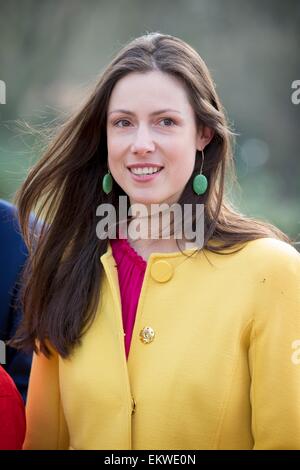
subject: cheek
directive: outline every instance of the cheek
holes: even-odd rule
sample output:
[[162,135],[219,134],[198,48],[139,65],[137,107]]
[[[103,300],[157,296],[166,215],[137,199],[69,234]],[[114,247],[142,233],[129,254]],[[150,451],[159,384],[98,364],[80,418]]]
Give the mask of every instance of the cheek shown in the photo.
[[111,138],[108,135],[107,137],[107,147],[108,155],[113,156],[116,154],[117,147],[116,142],[116,140]]
[[116,139],[109,139],[108,137],[107,142],[108,162],[112,168],[118,163],[122,160],[123,157],[122,148]]
[[174,146],[173,151],[169,152],[170,157],[169,162],[170,167],[174,174],[176,174],[178,179],[185,178],[186,176],[191,174],[194,168],[195,164],[196,149],[192,148],[189,143],[185,144],[181,142],[176,146]]
[[107,129],[107,135],[106,133],[107,139],[107,146],[108,152],[112,153],[116,153],[116,149],[121,146],[122,142],[122,140],[115,131],[111,129]]

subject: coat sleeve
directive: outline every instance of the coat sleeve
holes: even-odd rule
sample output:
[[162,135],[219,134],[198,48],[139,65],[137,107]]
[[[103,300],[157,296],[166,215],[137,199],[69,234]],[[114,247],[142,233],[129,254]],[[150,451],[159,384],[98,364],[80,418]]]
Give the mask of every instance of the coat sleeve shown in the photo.
[[23,449],[38,450],[43,450],[68,449],[69,445],[69,440],[67,426],[65,421],[60,397],[59,380],[59,361],[58,356],[55,352],[49,359],[41,352],[38,354],[34,354],[32,363],[26,408],[26,413],[27,429]]
[[249,361],[251,380],[252,431],[254,440],[254,449],[300,449],[300,254],[288,244],[275,241],[270,250],[266,251],[261,258],[260,262],[263,266],[259,281],[257,306],[253,326],[249,354]]

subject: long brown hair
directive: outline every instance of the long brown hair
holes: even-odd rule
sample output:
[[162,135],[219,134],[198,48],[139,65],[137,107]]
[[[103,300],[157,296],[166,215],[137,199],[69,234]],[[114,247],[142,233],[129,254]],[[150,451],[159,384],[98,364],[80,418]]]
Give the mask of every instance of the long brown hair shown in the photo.
[[[238,244],[263,237],[274,237],[289,242],[289,238],[272,225],[246,217],[234,209],[224,193],[225,179],[230,174],[232,182],[236,181],[232,155],[232,133],[229,127],[212,79],[206,65],[194,49],[179,38],[158,33],[150,33],[133,40],[120,51],[104,71],[90,96],[78,112],[63,125],[41,159],[31,170],[16,196],[22,233],[29,250],[29,257],[23,279],[23,299],[24,319],[13,341],[14,347],[35,348],[37,340],[43,352],[48,355],[50,351],[47,345],[49,341],[62,357],[67,357],[79,342],[83,333],[93,320],[100,297],[100,283],[102,275],[102,268],[99,257],[107,251],[108,240],[99,240],[96,235],[96,207],[103,203],[112,203],[117,210],[119,196],[125,193],[115,182],[112,192],[107,196],[102,190],[102,180],[107,170],[107,149],[106,124],[108,103],[115,84],[123,77],[132,72],[145,73],[156,69],[178,78],[185,88],[194,111],[197,125],[206,125],[214,130],[214,137],[206,148],[203,172],[208,180],[209,190],[202,196],[197,196],[192,189],[193,176],[200,171],[201,158],[196,158],[194,171],[181,196],[179,204],[205,204],[205,233],[204,248],[219,253]],[[36,222],[29,228],[30,214],[36,210]],[[211,246],[212,240],[218,241],[217,245]]]

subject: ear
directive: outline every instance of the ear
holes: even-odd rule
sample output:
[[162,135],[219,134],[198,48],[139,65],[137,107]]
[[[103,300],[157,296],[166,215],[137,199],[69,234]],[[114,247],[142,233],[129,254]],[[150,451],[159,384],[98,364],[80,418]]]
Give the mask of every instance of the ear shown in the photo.
[[213,139],[215,132],[213,129],[207,126],[202,126],[199,131],[197,135],[197,149],[199,150],[203,150],[210,142]]

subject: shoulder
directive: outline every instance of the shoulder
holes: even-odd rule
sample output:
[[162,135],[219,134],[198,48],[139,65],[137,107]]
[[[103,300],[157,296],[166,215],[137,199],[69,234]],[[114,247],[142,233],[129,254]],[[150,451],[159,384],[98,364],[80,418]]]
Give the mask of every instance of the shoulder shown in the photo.
[[245,249],[244,255],[246,261],[245,266],[248,266],[253,284],[256,288],[256,295],[259,300],[265,299],[267,311],[271,304],[279,306],[282,302],[285,302],[285,311],[290,309],[299,315],[300,301],[300,253],[292,246],[286,242],[270,238],[263,238],[248,243]]
[[0,217],[1,227],[12,227],[16,230],[17,222],[17,214],[15,206],[14,206],[10,203],[4,200],[0,199]]
[[253,268],[256,273],[259,270],[285,269],[289,266],[299,270],[300,262],[300,254],[293,246],[286,242],[273,238],[262,238],[258,239],[239,243],[231,248],[227,248],[219,254],[208,255],[218,264],[223,264],[228,266],[228,269],[241,269],[249,271]]
[[18,219],[16,207],[6,201],[0,199],[0,230],[2,241],[5,245],[5,251],[7,248],[7,246],[19,246],[22,241]]
[[279,287],[281,292],[283,285],[289,290],[300,291],[300,254],[293,246],[286,242],[273,238],[261,238],[238,244],[225,254],[217,255],[213,255],[212,259],[215,265],[221,269],[230,280],[233,277],[247,285],[264,286],[263,292],[269,291],[272,296]]
[[[21,235],[20,230],[17,207],[6,200],[0,199],[0,217],[1,227],[5,224],[13,228],[16,233],[17,231],[19,235]],[[29,218],[29,226],[34,225],[37,221],[37,228],[39,229],[42,225],[40,221],[38,221],[36,215],[31,211]]]
[[260,255],[264,254],[269,257],[284,258],[288,257],[295,258],[299,258],[300,254],[292,245],[284,241],[273,238],[261,238],[251,241],[247,242],[245,246],[248,252],[252,254],[256,253]]
[[286,242],[272,238],[263,238],[248,242],[241,252],[247,261],[251,261],[255,264],[260,266],[263,268],[286,271],[286,269],[295,269],[296,271],[300,269],[300,254],[293,246]]
[[0,199],[0,213],[1,217],[5,217],[5,215],[14,216],[15,214],[15,207],[10,203],[9,202],[2,199]]

